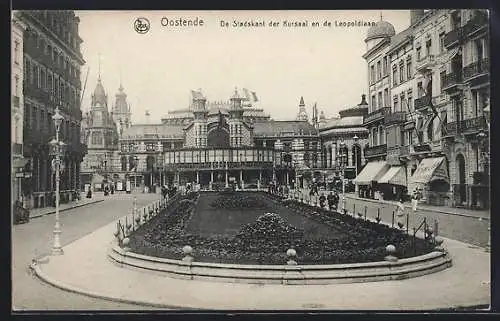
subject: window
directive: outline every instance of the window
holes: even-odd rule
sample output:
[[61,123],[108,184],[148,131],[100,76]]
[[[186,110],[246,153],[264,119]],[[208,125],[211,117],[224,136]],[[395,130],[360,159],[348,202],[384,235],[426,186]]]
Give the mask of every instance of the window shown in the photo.
[[398,104],[398,97],[396,94],[393,98],[393,100],[394,112],[398,111],[399,107]]
[[383,60],[383,76],[387,76],[388,74],[388,57],[384,57]]
[[421,60],[421,48],[420,46],[416,48],[416,57],[417,61]]
[[434,127],[433,129],[434,123],[434,118],[430,118],[432,119],[430,120],[427,129],[427,138],[429,142],[433,140],[434,132]]
[[441,129],[441,135],[442,137],[445,136],[446,132],[447,116],[447,111],[442,111],[440,116],[441,126],[440,131]]
[[14,50],[14,60],[15,64],[19,64],[19,58],[20,44],[18,40],[15,41]]
[[375,82],[375,66],[372,65],[370,68],[370,82],[373,83]]
[[427,56],[432,55],[432,43],[431,39],[430,39],[426,41],[426,52]]
[[403,107],[403,111],[411,111],[413,106],[412,107],[413,101],[412,92],[410,89],[407,94],[407,106],[405,106]]
[[382,108],[383,106],[382,96],[382,92],[379,92],[378,95],[378,104],[379,108]]
[[412,72],[412,63],[411,59],[408,59],[406,63],[407,65],[407,78],[408,80],[412,78],[413,77]]
[[439,39],[440,53],[443,53],[445,50],[444,42],[445,34],[446,33],[442,32],[439,35]]
[[379,60],[377,63],[377,80],[380,80],[382,77],[381,63]]
[[405,94],[404,92],[400,94],[400,111],[404,111],[406,108]]
[[393,85],[396,86],[397,84],[397,66],[395,65],[393,65]]
[[376,100],[375,95],[372,95],[371,98],[371,102],[372,110],[376,110]]
[[400,81],[401,83],[404,82],[404,63],[401,59],[399,68],[400,70],[399,74],[400,78]]
[[424,91],[423,87],[422,82],[418,82],[417,86],[418,96],[419,98],[423,96],[424,96]]
[[385,90],[384,88],[384,102],[387,104],[385,105],[389,105],[390,102],[388,89],[387,87]]

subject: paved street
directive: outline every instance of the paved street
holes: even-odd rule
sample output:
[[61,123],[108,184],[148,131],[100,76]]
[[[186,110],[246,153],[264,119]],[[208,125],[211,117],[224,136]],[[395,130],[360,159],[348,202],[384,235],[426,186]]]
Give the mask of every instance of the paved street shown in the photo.
[[[490,224],[489,220],[463,216],[446,214],[423,209],[418,209],[415,217],[409,208],[405,209],[410,213],[409,220],[410,232],[413,227],[418,227],[426,216],[427,223],[434,227],[434,221],[438,220],[438,234],[445,237],[485,248],[488,242],[488,228]],[[367,217],[372,218],[376,218],[379,208],[382,221],[388,222],[392,222],[392,214],[396,209],[396,203],[390,204],[378,203],[376,202],[350,198],[348,194],[346,198],[346,207],[351,215],[353,210],[364,215],[366,206]],[[303,190],[303,194],[306,195],[307,191]],[[451,210],[448,208],[443,208],[443,210]],[[474,215],[474,210],[469,212]]]
[[[74,309],[86,310],[90,309],[101,310],[124,309],[148,309],[144,307],[96,299],[77,294],[66,292],[44,283],[33,275],[28,267],[32,258],[50,251],[53,238],[52,233],[55,215],[48,215],[43,217],[32,219],[29,223],[13,226],[12,233],[12,242],[13,246],[12,253],[12,309],[17,310]],[[132,209],[133,196],[137,196],[138,206],[145,205],[158,199],[158,195],[150,194],[137,194],[132,196],[124,194],[108,198],[103,202],[92,204],[66,211],[61,213],[61,223],[62,227],[61,242],[63,246],[76,240],[92,232],[98,228],[122,216]]]

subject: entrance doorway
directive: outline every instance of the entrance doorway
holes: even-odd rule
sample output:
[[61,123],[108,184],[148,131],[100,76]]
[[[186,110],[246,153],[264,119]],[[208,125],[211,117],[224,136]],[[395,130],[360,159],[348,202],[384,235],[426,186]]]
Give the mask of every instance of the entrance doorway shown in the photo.
[[458,183],[459,203],[462,204],[466,203],[466,188],[465,179],[466,179],[465,162],[464,155],[460,154],[456,156],[457,171]]

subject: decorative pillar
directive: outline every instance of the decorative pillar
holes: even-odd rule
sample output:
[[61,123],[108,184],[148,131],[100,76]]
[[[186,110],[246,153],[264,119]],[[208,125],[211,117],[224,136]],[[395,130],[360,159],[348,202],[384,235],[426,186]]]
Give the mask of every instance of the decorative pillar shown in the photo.
[[226,168],[225,173],[225,187],[227,188],[229,187],[228,180],[228,171]]

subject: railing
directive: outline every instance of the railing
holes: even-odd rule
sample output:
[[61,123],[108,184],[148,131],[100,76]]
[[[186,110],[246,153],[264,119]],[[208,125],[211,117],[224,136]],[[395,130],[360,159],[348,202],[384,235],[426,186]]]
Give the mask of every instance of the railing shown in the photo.
[[37,99],[43,102],[48,102],[50,98],[50,94],[41,88],[37,88],[36,85],[33,85],[29,84],[24,86],[24,95],[27,96]]
[[487,128],[486,119],[484,116],[474,118],[467,119],[457,122],[452,122],[445,125],[446,132],[446,136],[452,136],[459,133],[470,132],[474,132]]
[[379,145],[366,148],[365,151],[365,157],[371,157],[383,155],[387,154],[387,145],[385,144],[381,145]]
[[23,145],[18,143],[12,143],[12,154],[17,155],[22,155],[23,151]]
[[169,164],[165,164],[165,169],[170,170],[187,170],[191,169],[196,170],[194,169],[206,170],[210,169],[217,170],[243,168],[272,168],[272,161],[267,162],[263,161],[261,162],[228,162],[227,164],[224,162],[204,163],[183,163]]
[[444,44],[445,48],[448,48],[454,45],[458,44],[461,39],[462,35],[462,28],[458,27],[460,28],[456,28],[447,33],[446,34],[444,38]]
[[416,110],[427,108],[431,103],[431,96],[429,95],[425,95],[427,96],[423,96],[414,100],[414,106]]
[[410,146],[408,145],[406,146],[401,146],[400,149],[400,156],[408,156],[410,153]]
[[483,13],[476,13],[476,15],[465,24],[462,29],[463,29],[462,32],[464,36],[470,36],[477,31],[488,26],[488,22],[489,23],[487,14]]
[[21,107],[20,106],[20,97],[14,95],[12,98],[12,102],[14,107],[17,108]]
[[383,107],[373,112],[368,114],[369,115],[364,116],[363,120],[363,124],[365,125],[371,122],[381,119],[383,119],[386,114],[389,113],[390,113],[391,109],[390,107]]
[[463,78],[462,77],[462,73],[453,72],[448,74],[447,74],[443,77],[442,82],[443,89],[447,89],[453,86],[457,85],[461,83]]
[[406,122],[406,112],[395,112],[391,113],[386,113],[384,117],[384,120],[386,125],[402,123]]
[[422,57],[417,61],[416,68],[418,70],[428,67],[430,65],[434,64],[435,58],[435,56],[431,54],[428,55],[424,57]]
[[464,79],[470,78],[480,74],[487,73],[488,73],[490,68],[489,60],[488,58],[484,58],[482,59],[472,63],[465,67],[463,71]]

